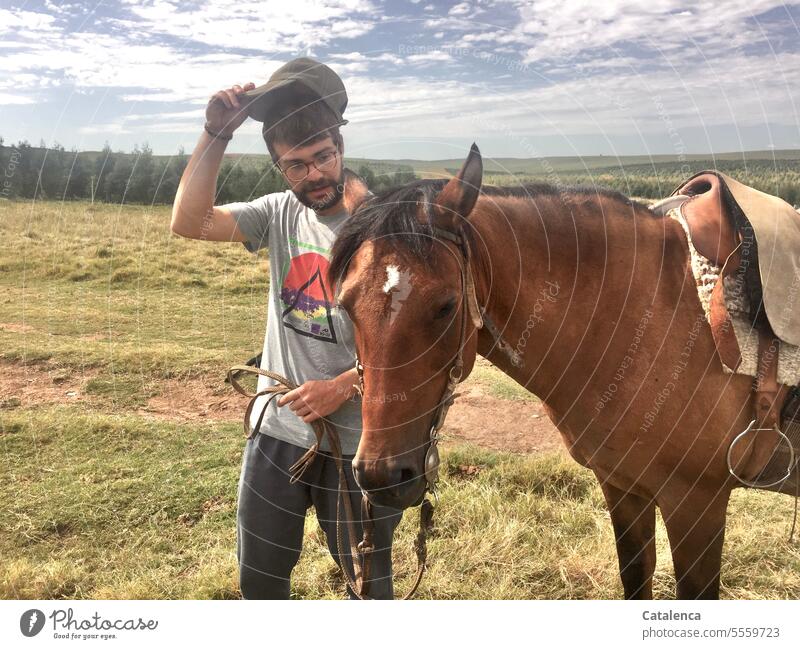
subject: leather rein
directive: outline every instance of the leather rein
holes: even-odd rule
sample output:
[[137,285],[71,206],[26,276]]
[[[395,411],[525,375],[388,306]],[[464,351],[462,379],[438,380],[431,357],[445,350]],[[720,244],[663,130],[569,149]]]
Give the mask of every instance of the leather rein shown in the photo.
[[[435,235],[456,244],[461,252],[460,273],[463,301],[460,337],[457,354],[448,372],[448,382],[434,413],[428,439],[424,465],[426,487],[420,506],[420,529],[415,546],[417,551],[418,567],[416,579],[411,589],[402,599],[409,599],[417,589],[426,566],[425,535],[432,530],[433,505],[427,497],[428,492],[438,504],[437,486],[439,475],[440,459],[438,445],[441,438],[439,432],[443,425],[448,411],[456,396],[455,391],[458,384],[463,378],[463,354],[467,336],[468,320],[478,329],[483,327],[484,317],[478,305],[473,275],[471,268],[471,251],[467,240],[463,232],[457,234],[447,230],[434,226]],[[359,393],[364,396],[364,368],[356,352],[355,364],[359,379]],[[362,491],[362,513],[369,513],[370,509],[369,501],[366,493]],[[367,531],[372,525],[371,516],[362,519],[366,537]],[[368,554],[363,565],[368,566]]]
[[[478,330],[483,326],[486,317],[478,306],[471,266],[471,251],[463,232],[457,234],[434,226],[434,234],[457,245],[461,252],[460,275],[464,303],[462,312],[460,340],[456,357],[448,372],[447,385],[434,413],[430,430],[424,465],[425,469],[426,488],[420,507],[420,526],[414,545],[417,558],[417,570],[412,587],[401,599],[410,599],[417,589],[426,568],[427,554],[427,536],[432,530],[433,503],[425,496],[429,492],[438,502],[437,487],[440,461],[438,443],[441,438],[439,432],[456,395],[454,390],[463,377],[463,354],[469,319]],[[351,590],[359,599],[368,599],[371,554],[374,550],[372,507],[366,493],[362,491],[361,513],[363,533],[362,540],[357,543],[351,502],[349,497],[338,432],[324,416],[311,422],[317,442],[290,468],[290,483],[297,482],[313,462],[327,436],[338,472],[337,529],[336,543],[342,571]],[[250,399],[243,420],[244,431],[248,439],[259,430],[269,403],[276,397],[297,388],[294,382],[275,372],[245,365],[235,365],[228,370],[227,380],[236,391]],[[252,374],[269,377],[278,383],[251,394],[237,380],[242,374]],[[257,398],[266,395],[271,395],[266,401],[252,432],[249,426],[250,416]],[[350,551],[349,556],[341,551],[344,545],[341,507],[343,503]],[[359,376],[358,392],[363,396],[364,392],[363,367],[356,353],[355,365]],[[352,575],[344,563],[344,556],[350,557]],[[501,343],[498,335],[494,337]]]

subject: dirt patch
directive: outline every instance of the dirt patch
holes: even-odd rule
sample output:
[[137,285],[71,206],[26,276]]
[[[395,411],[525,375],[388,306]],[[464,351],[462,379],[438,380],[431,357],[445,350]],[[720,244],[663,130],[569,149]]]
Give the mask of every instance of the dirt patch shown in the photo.
[[45,403],[70,403],[88,400],[82,388],[85,382],[98,374],[95,370],[82,373],[67,372],[62,368],[51,368],[38,364],[25,365],[16,363],[2,362],[0,366],[0,407],[10,408],[15,407],[29,407]]
[[160,394],[149,399],[146,406],[138,409],[140,413],[173,420],[188,421],[220,420],[225,421],[242,421],[247,403],[246,398],[236,393],[228,385],[194,379],[186,381],[167,380],[161,382]]
[[478,475],[485,467],[484,465],[462,465],[464,464],[453,467],[448,467],[448,476],[464,479],[470,479]]
[[[47,404],[83,402],[100,407],[108,403],[108,398],[104,399],[92,393],[91,385],[109,375],[95,368],[80,372],[44,363],[25,364],[0,361],[0,408],[30,407]],[[178,421],[195,421],[207,419],[236,420],[243,416],[246,402],[225,385],[208,384],[198,379],[186,381],[173,379],[154,382],[158,395],[148,398],[146,405],[131,411],[159,418]]]
[[22,324],[16,323],[0,323],[0,330],[12,333],[28,333],[36,330],[35,328],[29,325]]
[[[468,384],[463,387],[449,411],[442,432],[444,438],[469,442],[491,450],[531,453],[554,450],[563,447],[560,435],[538,402],[503,399],[488,395],[479,384]],[[156,416],[187,421],[218,420],[241,421],[248,401],[226,385],[210,385],[197,380],[185,382],[165,382],[161,395],[150,399],[141,412]]]
[[522,453],[532,453],[564,448],[559,433],[538,402],[502,399],[486,394],[480,385],[466,383],[456,391],[459,395],[449,411],[442,432],[446,439],[453,438],[469,442],[485,448],[501,451],[510,451]]
[[[491,450],[533,453],[563,448],[560,436],[538,402],[500,398],[487,394],[480,384],[468,382],[457,391],[459,395],[450,409],[442,432],[445,440],[465,441]],[[107,406],[107,401],[86,392],[87,383],[103,377],[103,372],[93,369],[80,373],[44,364],[23,365],[18,363],[0,362],[0,408],[30,407],[43,404],[85,402],[89,405]],[[178,422],[207,421],[242,422],[247,399],[236,393],[227,384],[193,379],[185,380],[171,379],[157,382],[158,394],[147,399],[147,404],[129,411],[148,417]]]

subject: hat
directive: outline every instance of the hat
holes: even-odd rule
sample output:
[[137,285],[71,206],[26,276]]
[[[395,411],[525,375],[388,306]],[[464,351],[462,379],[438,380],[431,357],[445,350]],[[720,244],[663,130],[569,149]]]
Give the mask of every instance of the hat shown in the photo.
[[273,73],[268,82],[256,88],[243,93],[240,97],[249,98],[245,109],[249,117],[257,121],[268,123],[280,105],[293,100],[302,99],[304,103],[321,99],[331,110],[339,122],[334,126],[342,126],[349,122],[341,117],[348,103],[347,94],[342,79],[328,66],[308,57],[300,57],[290,61]]

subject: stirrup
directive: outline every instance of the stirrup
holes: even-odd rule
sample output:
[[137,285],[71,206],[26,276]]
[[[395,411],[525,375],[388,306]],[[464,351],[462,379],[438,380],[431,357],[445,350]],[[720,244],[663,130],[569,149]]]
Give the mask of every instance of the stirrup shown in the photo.
[[[728,448],[727,457],[728,472],[743,484],[749,487],[763,489],[775,486],[785,481],[790,478],[795,467],[796,463],[794,448],[788,437],[781,431],[777,425],[772,428],[755,428],[756,420],[754,419],[750,423],[745,430],[738,434],[733,440]],[[766,483],[759,483],[754,481],[750,481],[738,475],[733,468],[731,458],[733,448],[744,436],[751,432],[768,431],[773,430],[778,433],[779,437],[783,439],[789,448],[790,458],[787,469],[786,474],[780,478],[772,482]]]

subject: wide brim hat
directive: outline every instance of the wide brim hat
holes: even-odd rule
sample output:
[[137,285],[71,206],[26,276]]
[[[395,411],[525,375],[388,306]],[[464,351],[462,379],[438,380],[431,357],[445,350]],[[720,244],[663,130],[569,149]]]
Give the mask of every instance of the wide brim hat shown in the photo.
[[264,123],[266,128],[277,118],[285,117],[285,109],[287,105],[300,107],[318,101],[323,102],[332,112],[338,122],[329,126],[342,126],[349,122],[342,117],[348,102],[346,90],[340,77],[328,66],[308,57],[300,57],[288,62],[271,75],[268,83],[238,95],[246,101],[245,110],[250,118]]

